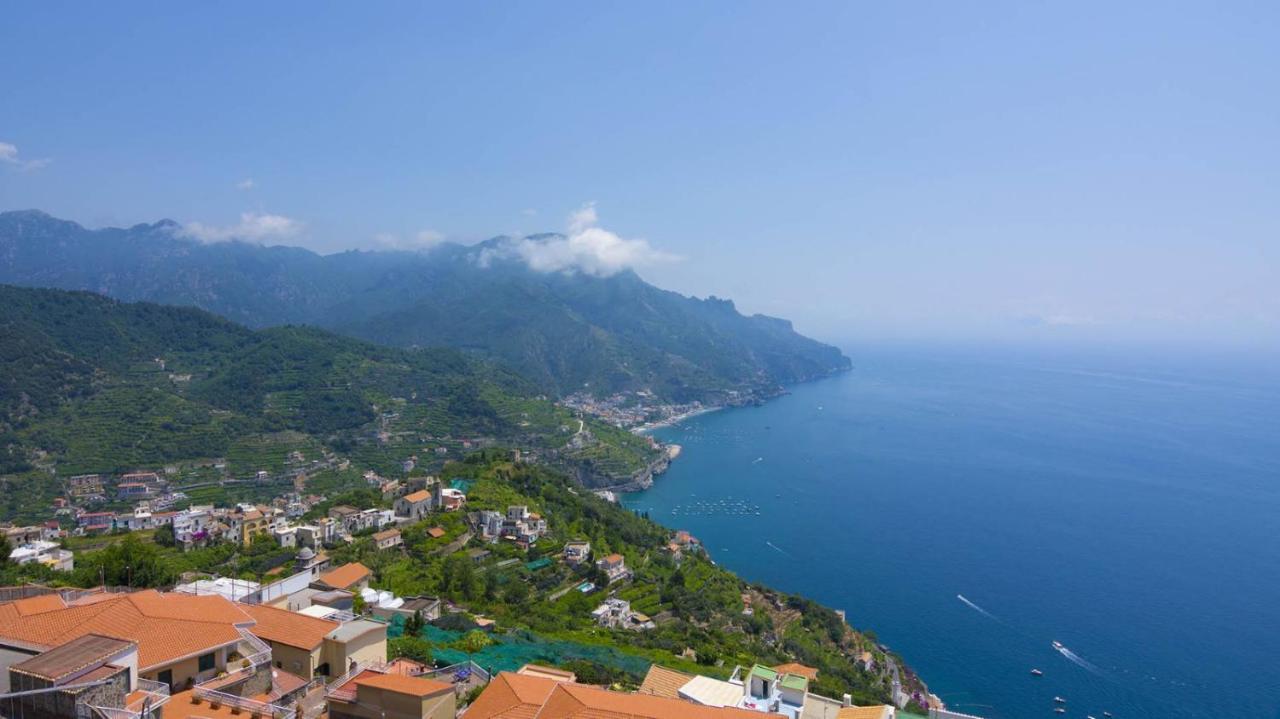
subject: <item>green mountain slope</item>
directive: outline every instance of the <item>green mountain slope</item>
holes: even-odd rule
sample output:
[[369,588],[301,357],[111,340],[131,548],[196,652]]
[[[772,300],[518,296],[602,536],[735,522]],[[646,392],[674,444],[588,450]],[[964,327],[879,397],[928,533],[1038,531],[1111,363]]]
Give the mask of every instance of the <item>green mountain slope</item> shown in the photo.
[[302,447],[337,458],[359,457],[365,465],[394,476],[405,459],[419,455],[426,465],[439,447],[446,457],[467,445],[521,447],[593,484],[614,484],[646,470],[661,454],[645,440],[586,420],[595,440],[586,447],[566,447],[579,425],[570,412],[535,396],[534,386],[506,370],[449,349],[411,350],[381,347],[313,328],[281,327],[252,331],[198,309],[124,303],[88,293],[0,286],[0,470],[39,479],[81,473],[116,473],[165,465],[221,465],[225,473],[262,471],[284,472],[284,456]]
[[605,278],[577,272],[535,272],[518,258],[510,238],[497,238],[471,248],[446,244],[428,253],[352,252],[321,256],[302,249],[234,243],[204,244],[185,239],[174,222],[92,230],[33,211],[0,213],[0,283],[89,290],[122,299],[196,306],[252,327],[308,323],[392,346],[450,346],[498,359],[553,394],[647,389],[672,400],[726,401],[733,393],[757,395],[773,392],[780,385],[818,377],[848,368],[850,362],[836,349],[799,335],[785,319],[741,315],[729,300],[689,298],[656,288],[628,270]]

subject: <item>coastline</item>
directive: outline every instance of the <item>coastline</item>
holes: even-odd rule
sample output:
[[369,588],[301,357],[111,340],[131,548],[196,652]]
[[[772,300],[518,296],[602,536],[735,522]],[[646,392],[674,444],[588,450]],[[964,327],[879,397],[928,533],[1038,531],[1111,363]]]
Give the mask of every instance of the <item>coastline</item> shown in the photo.
[[[889,657],[888,661],[892,669],[889,675],[893,677],[893,701],[901,711],[912,697],[906,690],[909,685],[900,682],[899,670],[913,678],[923,697],[926,709],[947,711],[946,702],[930,689],[927,681],[911,668],[904,657],[881,643],[879,647]],[[622,507],[625,495],[639,493],[651,488],[656,477],[665,472],[671,462],[678,458],[683,450],[683,446],[673,443],[660,443],[660,447],[665,450],[661,459],[655,462],[646,473],[645,481],[640,483],[630,482],[615,486],[593,490],[597,495]],[[660,422],[649,423],[631,430],[634,434],[645,435],[657,429],[674,426],[692,418],[729,408],[759,406],[770,400],[790,393],[786,388],[780,388],[777,392],[764,397],[754,397],[752,402],[718,405],[684,413]],[[834,376],[841,372],[834,372],[827,375],[813,378],[807,382]]]

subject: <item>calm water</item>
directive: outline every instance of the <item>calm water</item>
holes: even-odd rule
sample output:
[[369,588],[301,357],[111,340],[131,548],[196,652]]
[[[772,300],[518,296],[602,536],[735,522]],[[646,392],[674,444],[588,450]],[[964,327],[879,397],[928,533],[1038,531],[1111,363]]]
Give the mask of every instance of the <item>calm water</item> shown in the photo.
[[[711,413],[658,433],[686,451],[652,490],[625,498],[628,507],[651,509],[655,519],[700,536],[718,561],[748,578],[804,594],[847,612],[850,621],[900,652],[952,708],[994,718],[1051,717],[1055,694],[1068,698],[1068,717],[1200,717],[1225,716],[1280,717],[1280,381],[1269,370],[1207,363],[1023,356],[980,357],[922,351],[853,351],[854,373],[802,386],[763,407]],[[760,515],[697,511],[697,503],[731,499],[736,506],[760,505]],[[1056,638],[1078,656],[1075,662],[1050,647]]]

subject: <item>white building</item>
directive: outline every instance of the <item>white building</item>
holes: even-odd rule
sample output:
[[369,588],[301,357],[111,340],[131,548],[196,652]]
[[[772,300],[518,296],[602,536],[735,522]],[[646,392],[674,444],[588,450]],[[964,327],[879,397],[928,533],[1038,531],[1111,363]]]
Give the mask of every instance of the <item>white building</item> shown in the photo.
[[12,550],[9,556],[10,561],[19,564],[41,563],[57,571],[71,571],[74,567],[74,556],[72,552],[61,548],[58,543],[42,540],[37,540],[19,546]]

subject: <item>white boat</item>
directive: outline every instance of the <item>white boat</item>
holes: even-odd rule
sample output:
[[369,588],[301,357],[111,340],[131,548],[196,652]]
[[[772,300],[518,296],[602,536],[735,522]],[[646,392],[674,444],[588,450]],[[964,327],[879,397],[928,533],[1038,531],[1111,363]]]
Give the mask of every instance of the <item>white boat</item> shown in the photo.
[[1062,707],[1058,707],[1054,709],[1054,712],[1060,714],[1065,714],[1066,710]]
[[1034,668],[1030,670],[1031,675],[1036,676],[1042,676],[1043,674],[1042,670],[1041,670],[1037,668]]
[[1065,704],[1066,700],[1063,698],[1059,696],[1055,696],[1053,700],[1056,703],[1061,704]]
[[1065,649],[1064,645],[1055,639],[1053,642],[1052,640],[1052,645],[1055,650],[1061,651]]

